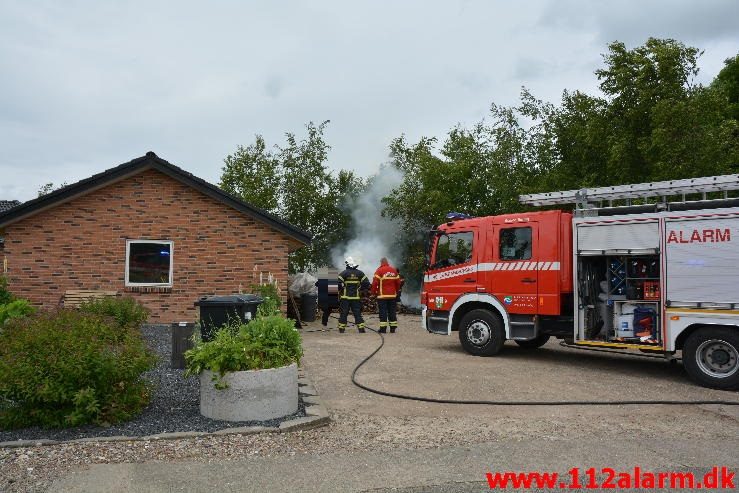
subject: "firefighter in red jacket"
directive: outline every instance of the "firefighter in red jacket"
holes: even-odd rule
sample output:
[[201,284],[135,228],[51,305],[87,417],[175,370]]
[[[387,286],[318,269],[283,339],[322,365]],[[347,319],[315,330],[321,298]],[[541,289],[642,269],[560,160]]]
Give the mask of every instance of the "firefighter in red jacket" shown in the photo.
[[379,326],[379,333],[385,333],[390,327],[390,333],[395,333],[398,325],[397,323],[396,304],[398,298],[404,281],[395,268],[389,264],[387,258],[382,257],[380,266],[376,271],[373,278],[371,289],[371,293],[376,296],[377,300],[380,321]]

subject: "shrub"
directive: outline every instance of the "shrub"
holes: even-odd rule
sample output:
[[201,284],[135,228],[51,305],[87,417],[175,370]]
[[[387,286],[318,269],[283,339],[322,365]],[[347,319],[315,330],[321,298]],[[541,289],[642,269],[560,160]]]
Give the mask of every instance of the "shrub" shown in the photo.
[[119,327],[123,328],[138,329],[147,319],[150,311],[131,297],[101,297],[103,298],[92,299],[81,304],[80,309],[83,312],[96,315],[110,317],[115,320]]
[[281,316],[274,315],[260,317],[246,324],[230,323],[217,331],[212,341],[197,343],[194,348],[185,353],[187,364],[186,375],[200,374],[203,370],[209,370],[215,373],[216,387],[223,388],[223,383],[219,378],[228,372],[276,368],[299,362],[303,354],[300,335],[294,328],[294,322]]
[[0,328],[5,324],[5,322],[13,318],[19,318],[33,314],[35,310],[26,299],[17,299],[5,304],[0,304]]
[[7,279],[4,275],[0,275],[0,305],[4,305],[9,303],[15,299],[11,292],[7,289]]
[[0,336],[0,427],[9,428],[37,425],[45,427],[67,427],[90,423],[102,425],[129,419],[143,408],[149,401],[149,389],[140,376],[154,365],[154,356],[147,350],[139,329],[122,328],[112,319],[73,310],[61,310],[53,313],[42,313],[33,317],[9,320]]
[[252,289],[261,297],[263,301],[257,308],[257,316],[262,317],[274,315],[278,315],[280,313],[281,299],[276,285],[272,283],[262,284],[252,285]]

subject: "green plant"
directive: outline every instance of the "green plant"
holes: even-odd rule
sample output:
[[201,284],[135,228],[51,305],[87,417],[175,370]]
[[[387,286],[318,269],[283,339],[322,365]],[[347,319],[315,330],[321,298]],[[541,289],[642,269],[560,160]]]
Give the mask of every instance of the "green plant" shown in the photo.
[[110,317],[115,320],[119,327],[137,329],[147,320],[150,311],[131,297],[101,297],[103,298],[92,299],[81,304],[80,309],[83,312],[101,316],[105,316]]
[[7,277],[3,275],[0,275],[0,305],[8,304],[15,299],[11,292],[8,290],[7,285],[8,284]]
[[276,284],[270,283],[265,284],[258,284],[252,285],[252,289],[262,298],[262,302],[257,309],[257,316],[262,317],[274,315],[278,315],[280,312],[280,308],[282,301]]
[[221,378],[228,372],[277,368],[294,363],[298,363],[303,354],[300,334],[294,328],[294,322],[281,316],[273,315],[258,318],[246,324],[232,323],[219,329],[212,340],[207,342],[198,342],[195,347],[185,353],[187,364],[186,375],[197,375],[206,370],[213,371],[217,389],[226,387]]
[[155,358],[147,348],[138,329],[123,328],[110,318],[74,310],[62,310],[52,313],[40,313],[32,317],[9,320],[0,334],[0,428],[12,428],[36,425],[46,427],[66,427],[92,423],[102,425],[129,419],[143,408],[149,401],[149,389],[140,375],[154,365]]
[[0,328],[4,325],[6,321],[15,318],[19,318],[33,314],[35,310],[31,304],[27,300],[21,299],[16,299],[5,304],[0,304]]

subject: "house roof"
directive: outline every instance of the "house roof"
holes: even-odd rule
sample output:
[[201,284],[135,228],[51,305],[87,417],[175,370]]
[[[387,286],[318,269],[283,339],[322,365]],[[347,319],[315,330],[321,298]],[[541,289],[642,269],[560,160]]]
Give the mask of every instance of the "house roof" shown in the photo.
[[2,213],[20,204],[20,201],[14,200],[0,200],[0,213]]
[[213,185],[162,159],[152,152],[148,152],[143,156],[135,159],[44,195],[15,206],[8,210],[2,210],[2,203],[7,201],[0,201],[0,228],[103,187],[112,183],[150,169],[156,170],[182,183],[191,187],[216,200],[264,223],[304,244],[309,244],[311,240],[310,234],[259,208],[253,206]]

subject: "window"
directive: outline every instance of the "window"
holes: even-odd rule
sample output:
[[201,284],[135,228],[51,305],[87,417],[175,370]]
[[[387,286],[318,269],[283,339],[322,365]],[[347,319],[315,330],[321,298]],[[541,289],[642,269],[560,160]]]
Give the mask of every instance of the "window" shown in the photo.
[[125,284],[129,286],[172,286],[172,264],[173,242],[156,240],[127,240],[126,249],[126,261]]
[[440,236],[437,243],[435,261],[431,268],[440,268],[454,265],[467,263],[472,260],[473,244],[473,232],[464,232],[460,233],[453,233]]
[[529,226],[524,228],[509,228],[500,230],[499,255],[501,260],[527,260],[531,258],[532,252],[532,232]]

